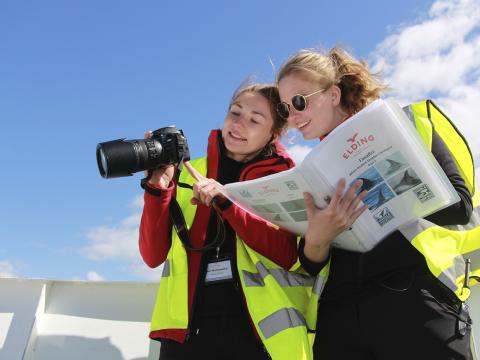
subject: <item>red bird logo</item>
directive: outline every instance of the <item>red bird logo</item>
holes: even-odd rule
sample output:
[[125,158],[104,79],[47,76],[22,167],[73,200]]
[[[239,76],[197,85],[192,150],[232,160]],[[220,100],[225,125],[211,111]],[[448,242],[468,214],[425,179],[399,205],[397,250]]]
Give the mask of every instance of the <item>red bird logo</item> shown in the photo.
[[355,133],[351,138],[347,138],[347,141],[353,143],[355,143],[355,140],[358,135],[358,133]]

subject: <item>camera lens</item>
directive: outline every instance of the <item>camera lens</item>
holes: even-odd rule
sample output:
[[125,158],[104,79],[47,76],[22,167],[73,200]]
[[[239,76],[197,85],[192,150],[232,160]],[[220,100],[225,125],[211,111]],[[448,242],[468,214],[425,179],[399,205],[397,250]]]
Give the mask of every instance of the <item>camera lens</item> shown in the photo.
[[129,140],[119,139],[98,144],[96,153],[97,159],[97,163],[101,176],[105,178],[110,178],[127,176],[131,176],[133,173],[144,170],[156,164],[150,164],[147,148],[145,144],[145,140]]
[[97,158],[100,157],[100,161],[98,161],[98,165],[100,173],[101,173],[102,177],[108,177],[106,176],[108,173],[108,163],[104,152],[101,146],[98,146],[97,149]]

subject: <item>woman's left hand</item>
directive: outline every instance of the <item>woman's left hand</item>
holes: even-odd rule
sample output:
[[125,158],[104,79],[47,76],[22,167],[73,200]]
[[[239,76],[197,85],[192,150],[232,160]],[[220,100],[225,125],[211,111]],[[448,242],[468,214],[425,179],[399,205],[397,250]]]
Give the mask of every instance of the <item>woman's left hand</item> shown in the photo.
[[325,208],[318,208],[315,204],[312,195],[308,193],[304,193],[308,222],[307,231],[305,235],[305,245],[304,252],[307,258],[312,261],[319,262],[325,261],[328,255],[330,245],[334,238],[344,231],[350,228],[360,215],[367,209],[367,204],[360,204],[367,194],[367,191],[363,191],[356,195],[362,184],[362,180],[358,180],[345,192],[346,182],[343,177],[339,182],[331,199]]

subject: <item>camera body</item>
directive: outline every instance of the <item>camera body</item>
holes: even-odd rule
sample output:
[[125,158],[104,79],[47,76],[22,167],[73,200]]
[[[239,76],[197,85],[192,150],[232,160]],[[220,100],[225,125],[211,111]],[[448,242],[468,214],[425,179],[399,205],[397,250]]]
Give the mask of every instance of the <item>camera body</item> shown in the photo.
[[182,130],[178,129],[174,126],[168,126],[156,130],[152,132],[152,137],[145,139],[128,140],[120,139],[110,141],[97,144],[96,153],[97,163],[101,176],[105,178],[111,178],[129,176],[136,172],[158,168],[167,165],[172,165],[179,164],[181,161],[190,159],[190,155],[187,141]]
[[161,128],[152,132],[152,138],[144,140],[150,157],[150,161],[154,163],[158,163],[158,165],[148,168],[151,169],[165,165],[172,165],[177,164],[184,160],[190,160],[190,156],[187,141],[182,130],[178,129],[174,126],[170,126]]

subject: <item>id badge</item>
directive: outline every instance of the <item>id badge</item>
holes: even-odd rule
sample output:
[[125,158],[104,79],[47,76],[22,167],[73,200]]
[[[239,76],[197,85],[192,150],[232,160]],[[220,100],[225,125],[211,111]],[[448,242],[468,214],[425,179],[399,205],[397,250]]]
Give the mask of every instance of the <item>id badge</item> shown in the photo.
[[232,264],[230,257],[222,257],[220,258],[212,258],[209,262],[207,268],[207,272],[205,278],[205,284],[213,284],[218,282],[233,281]]

